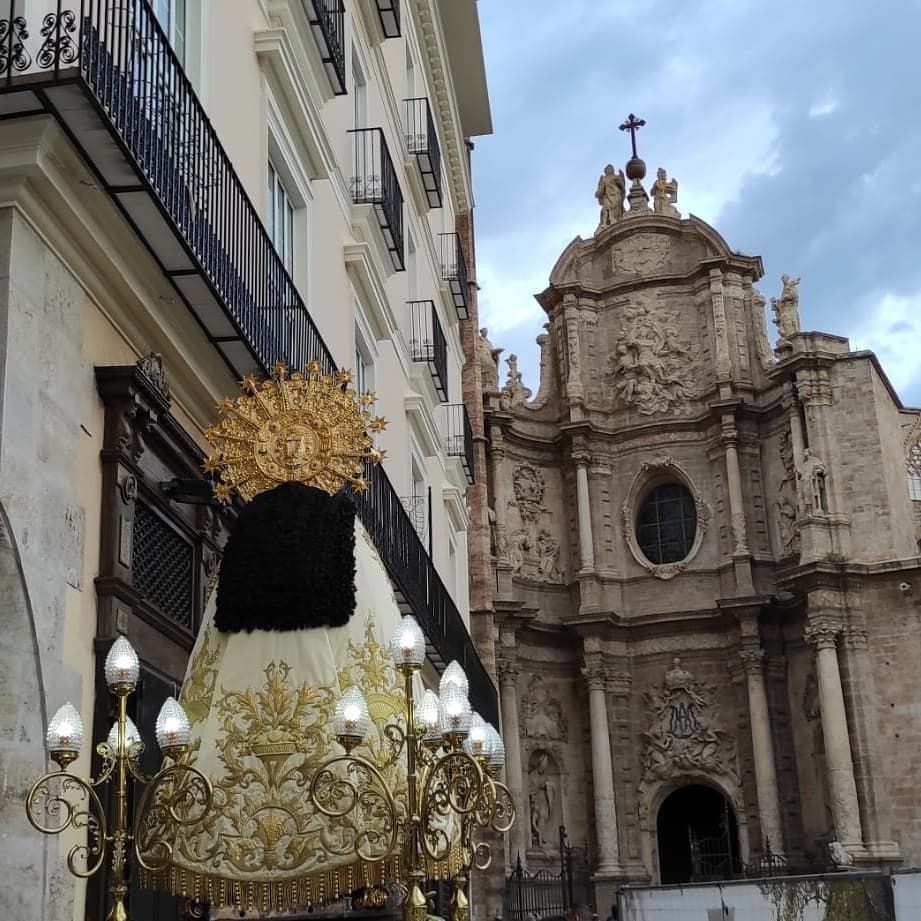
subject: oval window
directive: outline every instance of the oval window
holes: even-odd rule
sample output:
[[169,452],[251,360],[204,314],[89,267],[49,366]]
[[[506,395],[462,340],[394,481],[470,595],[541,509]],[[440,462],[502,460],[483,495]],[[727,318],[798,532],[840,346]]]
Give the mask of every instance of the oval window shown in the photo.
[[690,492],[683,484],[674,482],[656,486],[645,495],[638,510],[635,529],[637,544],[650,562],[657,565],[677,562],[687,558],[693,545],[697,530],[697,514],[694,499]]

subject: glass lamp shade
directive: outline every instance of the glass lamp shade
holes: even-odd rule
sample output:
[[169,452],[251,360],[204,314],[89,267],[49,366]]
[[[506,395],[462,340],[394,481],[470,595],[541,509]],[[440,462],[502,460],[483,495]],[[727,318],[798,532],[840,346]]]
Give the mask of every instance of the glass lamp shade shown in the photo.
[[426,690],[416,708],[414,715],[417,729],[425,740],[431,740],[440,736],[440,726],[439,699],[437,694],[431,690]]
[[495,768],[499,768],[504,766],[506,754],[504,741],[499,733],[491,723],[486,723],[486,732],[490,739],[490,749],[488,759],[488,766]]
[[[141,736],[135,724],[131,718],[127,716],[125,728],[125,750],[126,754],[130,753],[131,748],[141,741]],[[116,722],[111,728],[107,737],[106,743],[110,751],[113,755],[117,755],[118,751],[118,725]]]
[[410,615],[406,615],[402,619],[394,632],[391,642],[391,651],[394,664],[399,668],[420,668],[425,658],[425,637],[416,619]]
[[465,751],[469,756],[477,758],[488,758],[490,751],[490,739],[486,724],[478,712],[472,712],[468,734],[463,745]]
[[188,745],[191,732],[189,720],[184,710],[175,698],[170,695],[164,703],[157,718],[155,732],[158,745],[162,751],[178,748],[183,748]]
[[465,694],[455,685],[448,685],[440,696],[440,727],[443,735],[461,738],[465,737],[469,730],[472,716],[469,702]]
[[463,669],[455,659],[446,668],[440,679],[439,692],[442,696],[445,692],[446,688],[453,685],[459,689],[463,696],[468,696],[469,692],[469,683],[466,675]]
[[334,730],[337,736],[355,740],[360,740],[364,738],[370,729],[371,721],[366,700],[360,690],[356,687],[351,687],[345,691],[337,704],[334,714],[333,722]]
[[68,701],[59,708],[50,721],[46,736],[46,743],[49,753],[53,755],[60,753],[73,754],[78,754],[82,746],[85,736],[83,723],[78,710]]
[[139,676],[140,666],[137,654],[127,639],[123,636],[119,636],[115,641],[109,651],[105,661],[104,671],[107,684],[110,689],[120,686],[135,687]]

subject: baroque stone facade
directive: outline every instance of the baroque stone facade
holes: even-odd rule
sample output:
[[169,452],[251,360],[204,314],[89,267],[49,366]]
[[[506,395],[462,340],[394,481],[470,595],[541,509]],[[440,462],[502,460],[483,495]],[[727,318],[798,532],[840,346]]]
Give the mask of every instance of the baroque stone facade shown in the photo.
[[[677,184],[660,170],[650,207],[640,182],[610,167],[599,180],[600,224],[592,237],[568,244],[538,299],[548,318],[539,336],[542,380],[533,399],[511,357],[507,386],[482,394],[489,463],[489,498],[503,722],[517,737],[510,746],[509,781],[523,818],[507,853],[533,870],[558,866],[558,824],[590,857],[599,912],[622,880],[675,882],[707,873],[730,876],[772,860],[793,869],[888,865],[921,860],[921,796],[913,787],[909,751],[921,738],[920,698],[912,665],[920,652],[921,416],[900,403],[873,354],[851,351],[846,339],[801,328],[799,278],[783,274],[770,301],[778,335],[772,348],[767,335],[761,259],[735,253],[712,226],[676,212]],[[705,789],[724,805],[711,826],[681,803],[682,791]],[[727,851],[718,869],[705,863],[719,837]],[[485,340],[483,351],[493,366],[499,351]]]

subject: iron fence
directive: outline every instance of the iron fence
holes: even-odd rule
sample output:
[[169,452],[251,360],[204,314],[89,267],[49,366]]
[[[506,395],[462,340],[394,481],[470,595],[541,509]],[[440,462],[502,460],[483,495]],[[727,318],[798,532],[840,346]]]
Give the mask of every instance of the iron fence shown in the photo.
[[405,117],[405,136],[408,150],[416,159],[429,205],[434,208],[442,206],[442,180],[441,153],[430,105],[427,97],[404,99]]

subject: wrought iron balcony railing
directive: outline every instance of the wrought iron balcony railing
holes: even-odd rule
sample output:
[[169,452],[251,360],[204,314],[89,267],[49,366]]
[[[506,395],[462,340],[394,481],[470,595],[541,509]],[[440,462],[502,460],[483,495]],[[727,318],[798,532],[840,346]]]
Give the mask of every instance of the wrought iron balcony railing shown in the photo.
[[428,99],[423,97],[404,100],[405,112],[405,136],[409,153],[415,156],[430,208],[442,207],[442,184],[441,153]]
[[403,506],[410,518],[420,539],[425,542],[429,531],[428,524],[429,513],[428,512],[428,504],[425,496],[412,495],[400,497]]
[[439,399],[443,402],[448,399],[447,356],[447,343],[433,300],[408,302],[410,326],[408,345],[413,362],[427,363]]
[[382,130],[378,128],[350,130],[353,140],[353,173],[350,179],[350,190],[353,203],[373,205],[392,260],[394,269],[398,271],[405,269],[403,233],[403,198],[391,157]]
[[345,21],[343,0],[302,0],[316,42],[335,96],[346,94],[345,47]]
[[441,265],[442,279],[448,282],[459,319],[466,320],[468,316],[468,282],[466,265],[460,238],[457,233],[444,233],[440,235],[441,241]]
[[444,407],[445,415],[445,442],[446,454],[450,457],[460,458],[469,484],[474,484],[474,461],[472,429],[469,418],[467,407],[463,404],[449,404]]
[[400,13],[400,4],[399,0],[375,0],[382,29],[385,38],[392,38],[401,36]]
[[[174,285],[181,298],[235,374],[240,377],[257,368],[266,373],[279,358],[298,368],[314,358],[329,372],[337,367],[158,23],[148,0],[44,0],[34,23],[26,18],[24,0],[0,0],[0,94],[5,118],[49,113],[58,121],[97,178],[98,184],[118,207]],[[403,604],[416,615],[425,630],[435,663],[458,659],[470,676],[471,700],[485,718],[498,724],[497,693],[476,652],[462,619],[384,471],[375,466],[368,471],[370,490],[354,497],[361,518],[372,537]]]

